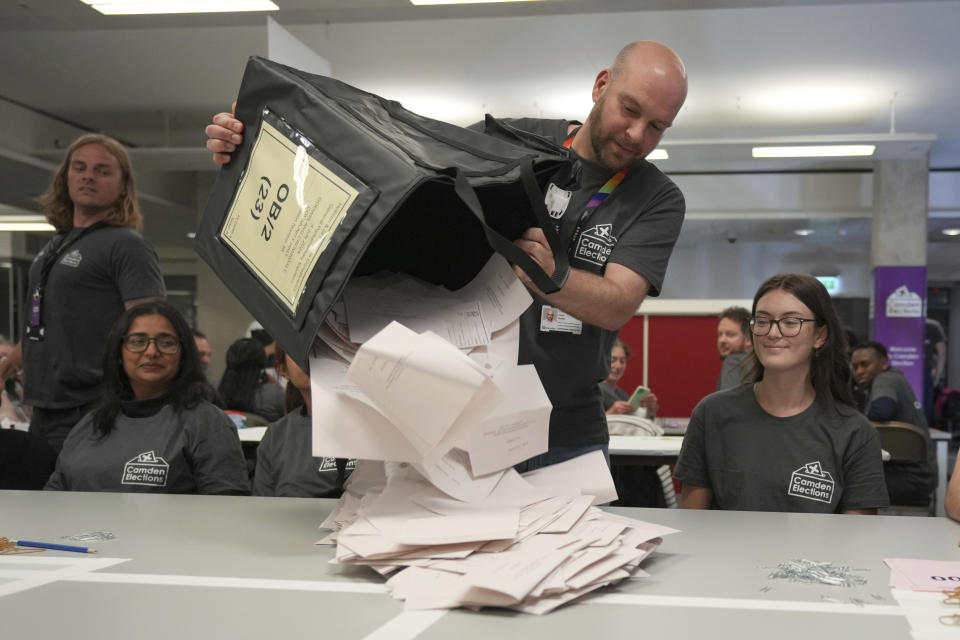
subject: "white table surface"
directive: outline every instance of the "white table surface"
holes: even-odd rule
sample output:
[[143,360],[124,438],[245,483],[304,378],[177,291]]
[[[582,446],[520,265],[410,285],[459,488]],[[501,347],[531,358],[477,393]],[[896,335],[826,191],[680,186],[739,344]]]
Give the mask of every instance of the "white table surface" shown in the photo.
[[[100,550],[95,556],[48,551],[15,563],[0,555],[0,627],[4,638],[138,639],[203,638],[286,638],[488,640],[492,638],[559,639],[716,638],[802,640],[834,638],[909,639],[909,628],[890,592],[883,557],[911,557],[960,561],[960,525],[944,518],[927,518],[642,509],[614,509],[619,513],[678,528],[642,566],[650,575],[602,591],[599,596],[540,617],[499,610],[408,613],[382,590],[383,579],[367,569],[328,564],[333,549],[312,544],[321,536],[316,527],[334,503],[326,500],[270,498],[0,491],[0,536],[50,541],[86,531],[110,531],[117,538],[92,545]],[[797,583],[769,578],[777,564],[799,558],[850,565],[868,584],[852,588]],[[91,572],[87,561],[104,562],[123,561]]]

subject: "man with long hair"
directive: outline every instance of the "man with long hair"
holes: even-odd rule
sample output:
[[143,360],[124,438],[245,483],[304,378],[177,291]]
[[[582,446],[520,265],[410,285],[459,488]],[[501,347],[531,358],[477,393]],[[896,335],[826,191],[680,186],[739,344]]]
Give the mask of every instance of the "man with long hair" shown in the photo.
[[30,430],[43,436],[55,451],[59,451],[68,432],[91,407],[100,392],[102,353],[108,331],[124,310],[146,300],[163,299],[166,293],[156,254],[141,236],[142,216],[137,199],[131,161],[125,148],[115,140],[103,134],[85,134],[71,144],[47,191],[37,199],[47,218],[58,232],[35,258],[30,269],[25,313],[26,325],[22,343],[0,358],[0,378],[6,379],[22,366],[24,370],[25,402],[34,407]]

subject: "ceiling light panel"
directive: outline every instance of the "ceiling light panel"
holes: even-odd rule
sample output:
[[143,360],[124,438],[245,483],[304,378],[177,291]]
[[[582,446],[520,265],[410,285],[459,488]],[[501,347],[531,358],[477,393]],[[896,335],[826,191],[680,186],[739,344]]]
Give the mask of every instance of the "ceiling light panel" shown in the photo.
[[243,12],[258,11],[275,11],[280,8],[270,0],[132,0],[114,1],[82,0],[88,5],[105,15],[136,15],[159,14],[202,13]]

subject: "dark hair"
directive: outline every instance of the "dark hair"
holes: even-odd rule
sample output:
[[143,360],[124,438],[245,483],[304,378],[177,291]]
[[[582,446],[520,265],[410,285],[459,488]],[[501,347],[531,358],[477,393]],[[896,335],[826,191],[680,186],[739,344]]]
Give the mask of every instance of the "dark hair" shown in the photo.
[[142,231],[142,216],[137,197],[132,165],[129,154],[123,145],[107,135],[96,133],[89,133],[78,137],[68,148],[64,158],[53,175],[48,190],[38,197],[37,201],[50,224],[60,232],[68,231],[73,228],[73,203],[69,195],[68,174],[73,155],[76,150],[87,145],[95,144],[104,148],[116,158],[122,173],[123,191],[114,209],[104,221],[106,225],[130,227]]
[[114,426],[122,401],[133,398],[133,391],[122,363],[123,340],[135,318],[147,315],[161,315],[169,321],[178,339],[180,347],[180,359],[177,373],[171,381],[167,397],[176,412],[193,407],[206,399],[212,390],[200,368],[198,354],[190,328],[182,316],[173,306],[161,301],[151,301],[139,304],[125,311],[114,324],[108,335],[104,351],[103,368],[102,397],[93,414],[94,428],[101,438],[108,436]]
[[[759,299],[772,290],[782,290],[791,294],[810,309],[814,317],[816,326],[826,328],[826,339],[819,349],[814,351],[810,372],[812,385],[818,398],[824,399],[831,408],[840,413],[840,405],[855,406],[850,389],[851,370],[846,356],[847,344],[842,325],[832,304],[829,294],[823,284],[814,277],[804,274],[779,274],[768,279],[759,288],[753,299],[752,310],[755,314]],[[763,380],[764,368],[757,357],[755,349],[749,357],[752,367],[749,377],[751,381]]]
[[[305,405],[305,401],[301,392],[293,383],[288,380],[285,388],[284,403],[286,413],[290,413]],[[282,366],[286,367],[286,352],[278,343],[276,347],[276,370],[278,377],[281,375],[280,368]]]
[[628,360],[632,355],[632,351],[627,343],[618,337],[615,341],[613,348],[619,347],[623,349],[626,357]]
[[194,328],[192,331],[192,333],[195,338],[206,339],[208,339],[207,338],[206,334],[198,329]]
[[264,369],[266,365],[266,355],[262,344],[255,339],[243,338],[232,343],[226,352],[226,368],[217,389],[228,409],[233,410],[255,413],[254,405],[255,393],[264,380]]
[[872,349],[878,357],[883,360],[888,360],[888,353],[886,347],[882,344],[876,341],[866,341],[856,344],[851,351],[851,353],[863,349]]
[[750,329],[750,324],[751,314],[749,310],[740,306],[731,306],[721,311],[717,318],[718,322],[724,319],[729,319],[740,324],[741,331],[744,336],[752,340],[752,335]]

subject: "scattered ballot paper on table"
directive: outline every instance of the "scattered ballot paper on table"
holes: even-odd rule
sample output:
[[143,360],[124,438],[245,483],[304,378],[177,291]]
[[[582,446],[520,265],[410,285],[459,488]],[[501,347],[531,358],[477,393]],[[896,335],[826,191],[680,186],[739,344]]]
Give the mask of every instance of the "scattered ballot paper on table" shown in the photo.
[[387,588],[410,609],[499,606],[541,615],[606,585],[647,575],[638,566],[673,529],[607,513],[595,507],[618,498],[606,461],[600,450],[520,476],[514,465],[547,451],[551,405],[533,365],[518,365],[520,316],[533,300],[505,260],[495,255],[473,281],[454,293],[402,274],[377,274],[354,279],[321,328],[310,362],[312,401],[313,455],[359,459],[342,497],[321,527],[333,532],[319,542],[336,545],[335,563],[362,564],[388,578]]
[[[390,578],[386,584],[392,595],[405,601],[405,609],[507,607],[541,615],[599,588],[630,577],[645,576],[638,564],[658,546],[662,537],[677,530],[607,513],[591,505],[595,496],[551,496],[511,469],[505,470],[499,484],[485,499],[468,504],[448,498],[410,465],[401,465],[384,475],[385,485],[358,502],[349,489],[325,524],[336,530],[332,537],[337,545],[336,563],[365,564]],[[595,469],[596,457],[589,454],[568,462],[567,473],[577,478],[589,477]],[[564,489],[571,494],[571,482]]]

